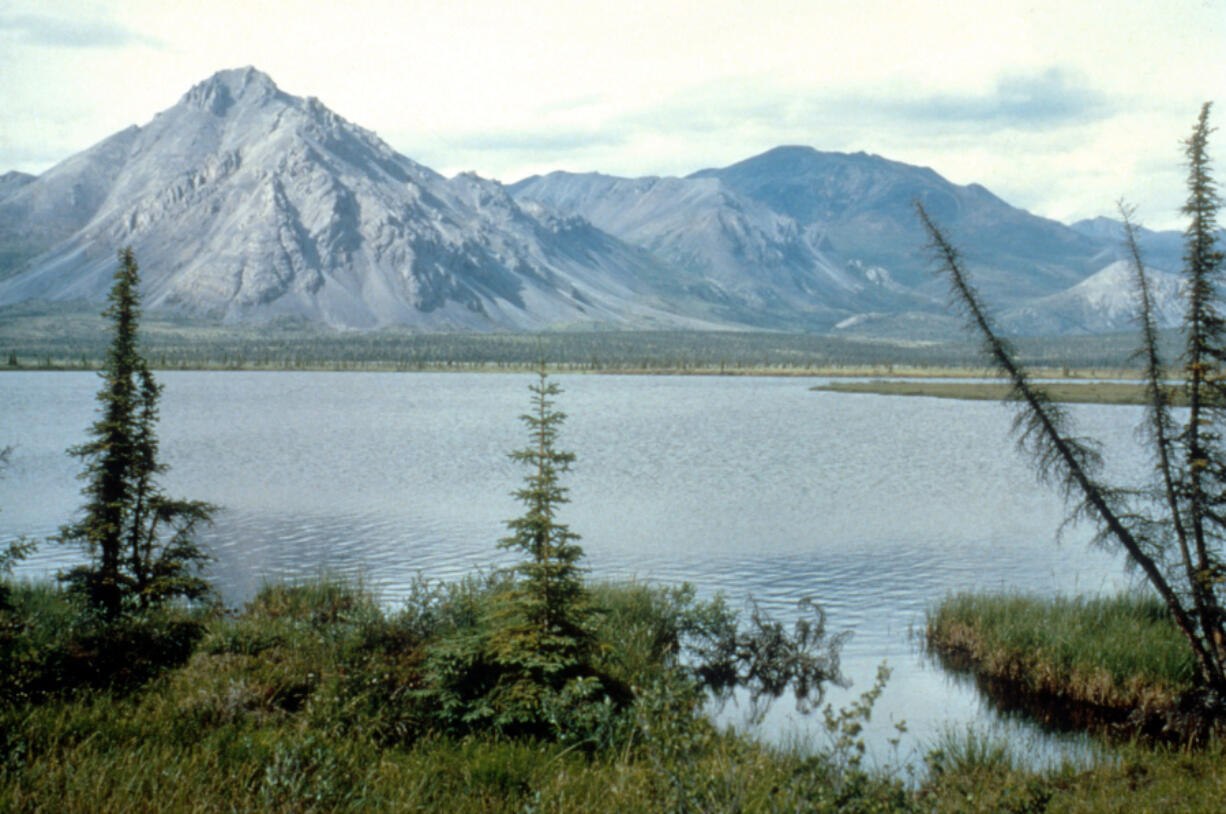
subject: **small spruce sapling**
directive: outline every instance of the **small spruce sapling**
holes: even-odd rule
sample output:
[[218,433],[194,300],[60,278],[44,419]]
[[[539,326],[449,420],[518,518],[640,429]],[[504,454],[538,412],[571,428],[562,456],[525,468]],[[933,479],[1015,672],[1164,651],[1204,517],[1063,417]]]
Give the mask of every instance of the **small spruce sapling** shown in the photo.
[[557,519],[558,508],[569,500],[559,477],[570,469],[575,454],[557,449],[556,442],[565,414],[554,407],[554,398],[562,390],[549,380],[543,363],[538,367],[538,380],[530,385],[531,409],[520,417],[528,429],[529,445],[510,453],[511,459],[528,467],[524,485],[513,493],[525,508],[525,513],[507,523],[510,533],[498,546],[519,551],[524,559],[514,567],[515,577],[509,589],[495,600],[487,651],[501,678],[490,696],[490,706],[499,712],[495,723],[502,729],[537,729],[543,722],[540,717],[563,698],[568,706],[602,699],[606,683],[591,666],[595,642],[591,605],[579,562],[583,553],[576,534]]

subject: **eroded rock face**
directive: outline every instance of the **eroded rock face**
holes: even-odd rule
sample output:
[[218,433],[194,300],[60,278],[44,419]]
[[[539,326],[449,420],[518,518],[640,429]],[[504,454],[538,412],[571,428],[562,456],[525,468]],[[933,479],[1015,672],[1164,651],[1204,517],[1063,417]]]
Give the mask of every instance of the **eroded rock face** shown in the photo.
[[5,177],[0,196],[0,237],[16,250],[8,261],[19,272],[0,284],[0,304],[29,299],[101,299],[109,283],[117,247],[132,245],[143,270],[146,306],[239,320],[294,315],[341,327],[370,327],[396,322],[430,328],[536,328],[558,323],[597,321],[683,324],[687,321],[648,304],[650,259],[604,234],[584,248],[589,261],[577,263],[574,248],[552,220],[522,210],[499,184],[470,175],[450,180],[394,151],[373,134],[344,120],[315,100],[285,95],[264,73],[250,68],[220,72],[189,90],[177,104],[143,127],[127,129],[34,179]]

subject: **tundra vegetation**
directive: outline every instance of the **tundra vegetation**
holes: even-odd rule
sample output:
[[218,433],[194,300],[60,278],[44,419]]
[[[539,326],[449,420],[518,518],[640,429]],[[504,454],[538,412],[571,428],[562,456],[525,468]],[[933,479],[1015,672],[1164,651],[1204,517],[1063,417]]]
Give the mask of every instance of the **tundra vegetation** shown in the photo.
[[[151,314],[141,323],[145,355],[153,369],[252,370],[479,371],[532,371],[539,356],[548,358],[551,369],[575,372],[812,375],[971,376],[991,375],[974,345],[963,338],[917,341],[770,332],[618,331],[549,332],[541,334],[423,334],[390,328],[364,333],[331,331],[299,322],[276,322],[261,326],[221,325]],[[0,308],[0,351],[7,362],[0,371],[38,369],[97,369],[109,344],[109,324],[95,313],[73,306],[27,304]],[[1014,342],[1024,362],[1056,377],[1135,377],[1140,371],[1129,358],[1135,341],[1129,334],[1101,336],[1025,337]],[[1175,348],[1178,338],[1176,332],[1162,333],[1163,349]]]

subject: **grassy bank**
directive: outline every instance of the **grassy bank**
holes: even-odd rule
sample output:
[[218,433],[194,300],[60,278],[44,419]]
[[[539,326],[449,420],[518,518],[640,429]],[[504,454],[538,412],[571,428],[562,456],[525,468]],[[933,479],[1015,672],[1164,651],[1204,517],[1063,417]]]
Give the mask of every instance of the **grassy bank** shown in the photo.
[[[1002,382],[926,381],[873,381],[835,382],[811,388],[820,391],[907,396],[922,396],[939,398],[1000,401],[1009,394],[1009,386]],[[1147,399],[1141,383],[1102,381],[1078,382],[1054,381],[1044,383],[1043,387],[1053,401],[1066,403],[1145,404]],[[1085,370],[1074,374],[1079,378],[1125,378],[1131,375],[1124,371]],[[1180,388],[1171,388],[1169,392],[1172,405],[1182,406],[1186,403],[1184,394]],[[1037,379],[1049,376],[1050,372],[1036,371],[1034,375]]]
[[726,612],[720,603],[697,602],[690,591],[632,585],[594,585],[591,596],[599,608],[599,669],[634,689],[634,702],[622,713],[587,709],[588,720],[569,722],[584,738],[507,737],[480,730],[461,735],[443,731],[425,688],[438,641],[479,627],[499,586],[498,579],[475,579],[444,587],[421,585],[404,608],[388,612],[361,591],[337,583],[268,587],[240,613],[170,611],[133,618],[108,631],[51,587],[16,587],[0,628],[0,654],[7,665],[0,699],[0,811],[527,811],[838,810],[850,800],[870,810],[905,810],[908,798],[898,779],[834,770],[848,745],[819,756],[771,748],[735,732],[719,731],[700,711],[701,691],[678,661],[686,632],[715,625]]
[[686,632],[710,624],[723,610],[684,591],[623,584],[591,586],[600,614],[601,668],[634,688],[636,697],[626,716],[586,730],[587,740],[513,738],[477,731],[459,737],[438,730],[423,711],[422,686],[432,640],[476,623],[497,581],[473,579],[448,586],[420,585],[403,608],[386,610],[361,591],[338,583],[267,587],[241,612],[173,610],[136,617],[108,631],[51,587],[18,586],[0,620],[0,654],[5,664],[0,711],[0,810],[74,812],[113,811],[374,811],[507,812],[844,811],[848,812],[1061,811],[1212,811],[1226,792],[1221,746],[1197,751],[1121,746],[1098,764],[1032,771],[1011,746],[973,732],[951,733],[937,740],[918,775],[888,768],[863,771],[857,764],[857,734],[864,715],[833,713],[811,748],[778,748],[714,726],[702,713],[694,684],[685,678],[677,657]]
[[1123,596],[1108,598],[1042,598],[1014,595],[959,594],[947,598],[927,614],[926,637],[928,648],[952,667],[966,669],[987,682],[985,689],[1006,706],[1047,706],[1055,713],[1093,728],[1095,723],[1133,733],[1160,725],[1180,709],[1181,700],[1193,687],[1196,670],[1193,654],[1160,601],[1151,597]]

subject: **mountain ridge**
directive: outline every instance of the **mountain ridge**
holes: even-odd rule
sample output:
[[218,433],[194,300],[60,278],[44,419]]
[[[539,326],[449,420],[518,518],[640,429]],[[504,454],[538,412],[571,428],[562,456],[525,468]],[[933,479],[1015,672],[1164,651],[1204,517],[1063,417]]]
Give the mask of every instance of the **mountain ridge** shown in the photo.
[[[933,170],[866,153],[825,153],[803,145],[783,145],[722,168],[705,168],[684,177],[623,178],[599,173],[548,173],[506,186],[468,172],[449,178],[399,153],[373,133],[339,116],[315,98],[287,95],[265,74],[250,66],[216,72],[146,124],[122,130],[36,176],[13,172],[0,176],[0,306],[32,299],[100,301],[109,286],[117,246],[132,245],[144,269],[145,307],[231,321],[301,318],[344,329],[404,325],[423,330],[535,330],[574,326],[746,328],[822,332],[929,323],[944,313],[944,292],[933,276],[913,202],[920,200],[960,244],[978,285],[1019,333],[1042,324],[1063,332],[1124,328],[1123,275],[1103,273],[1124,257],[1109,219],[1064,225],[1015,208],[979,184],[955,185]],[[1178,268],[1181,242],[1176,234],[1141,231],[1147,262],[1160,272]]]
[[[26,269],[0,283],[0,304],[30,299],[100,299],[108,288],[116,246],[132,245],[143,268],[146,307],[235,320],[302,317],[345,329],[404,323],[431,330],[531,329],[543,324],[636,323],[671,326],[707,323],[652,305],[652,259],[611,239],[589,241],[590,262],[576,263],[573,240],[584,232],[581,224],[532,217],[493,182],[469,176],[450,180],[398,153],[372,133],[350,123],[315,100],[286,95],[263,73],[246,67],[221,72],[196,85],[144,127],[131,127],[68,159],[0,200],[0,237],[27,248]],[[58,220],[30,204],[43,201]]]

